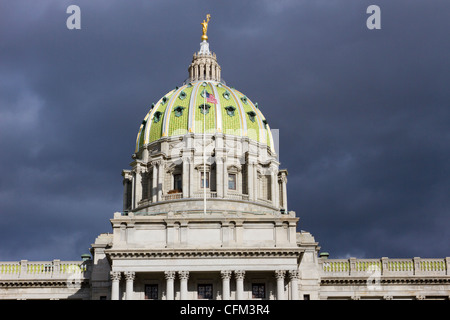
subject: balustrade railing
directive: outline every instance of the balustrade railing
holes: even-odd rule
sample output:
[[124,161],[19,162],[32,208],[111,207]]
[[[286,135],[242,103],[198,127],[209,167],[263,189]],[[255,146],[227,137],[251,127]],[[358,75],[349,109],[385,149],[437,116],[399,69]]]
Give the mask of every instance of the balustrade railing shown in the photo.
[[41,279],[45,278],[52,279],[67,279],[71,278],[82,279],[89,277],[90,271],[91,260],[83,261],[62,261],[58,260],[48,261],[32,261],[22,260],[17,262],[0,262],[0,279],[20,279],[18,278],[31,279],[37,278]]
[[450,257],[439,259],[425,259],[416,257],[412,259],[391,259],[387,258],[375,259],[358,259],[354,258],[344,259],[331,259],[319,258],[319,264],[322,276],[360,276],[378,273],[381,275],[404,276],[427,275],[450,275]]
[[248,200],[249,198],[249,196],[245,194],[235,193],[230,193],[229,191],[225,197],[225,198],[235,200]]
[[[233,192],[229,192],[222,198],[225,199],[238,200],[242,200],[249,201],[249,195],[245,194],[237,193]],[[183,193],[173,193],[171,194],[166,194],[162,195],[162,201],[166,201],[183,199]],[[218,198],[217,192],[211,191],[206,191],[206,198],[210,199],[213,198]],[[198,191],[193,193],[192,198],[196,198],[196,199],[204,197],[204,191]],[[260,198],[258,198],[257,201],[258,202],[266,204],[271,204],[272,202],[271,200]],[[149,204],[151,201],[147,199],[143,199],[141,204],[145,204],[145,200]]]
[[[217,198],[217,192],[209,191],[207,191],[206,194],[206,198]],[[197,191],[199,192],[194,192],[193,197],[194,198],[203,198],[205,195],[204,191]]]
[[181,199],[183,198],[183,194],[181,193],[171,193],[173,194],[169,194],[163,195],[163,199],[164,201],[173,200]]

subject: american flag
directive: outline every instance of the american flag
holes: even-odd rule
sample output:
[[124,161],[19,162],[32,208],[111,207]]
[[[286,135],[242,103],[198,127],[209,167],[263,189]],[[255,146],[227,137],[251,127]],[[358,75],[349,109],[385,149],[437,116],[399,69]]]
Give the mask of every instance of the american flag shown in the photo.
[[206,91],[206,99],[207,97],[206,101],[210,103],[217,104],[217,100],[215,99],[214,95],[211,94]]

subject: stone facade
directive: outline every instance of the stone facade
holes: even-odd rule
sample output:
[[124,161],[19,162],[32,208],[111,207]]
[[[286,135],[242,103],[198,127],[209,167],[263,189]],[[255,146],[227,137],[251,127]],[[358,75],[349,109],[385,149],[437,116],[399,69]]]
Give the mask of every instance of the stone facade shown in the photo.
[[[450,299],[450,258],[434,259],[355,259],[327,259],[327,255],[319,254],[320,247],[312,235],[305,231],[298,232],[298,219],[294,211],[288,211],[287,170],[280,168],[273,145],[268,146],[270,128],[260,120],[260,134],[249,135],[244,120],[254,121],[251,116],[264,120],[257,109],[257,104],[250,103],[244,95],[236,100],[236,106],[244,110],[241,100],[254,110],[240,115],[240,135],[227,134],[227,121],[219,122],[216,115],[216,131],[200,133],[187,130],[181,135],[167,135],[158,133],[158,139],[142,138],[150,130],[142,123],[135,153],[129,170],[123,170],[123,212],[115,212],[111,221],[112,233],[100,234],[91,246],[91,255],[83,257],[83,261],[0,262],[0,299],[32,299],[137,300],[150,299],[173,300],[200,299],[235,300],[275,300],[364,299]],[[203,82],[213,90],[220,85],[220,67],[205,40],[189,68],[190,80],[197,90]],[[170,98],[168,104],[177,99],[184,99],[181,93]],[[190,112],[197,104],[189,104]],[[216,110],[224,107],[217,103]],[[235,95],[229,87],[227,93]]]

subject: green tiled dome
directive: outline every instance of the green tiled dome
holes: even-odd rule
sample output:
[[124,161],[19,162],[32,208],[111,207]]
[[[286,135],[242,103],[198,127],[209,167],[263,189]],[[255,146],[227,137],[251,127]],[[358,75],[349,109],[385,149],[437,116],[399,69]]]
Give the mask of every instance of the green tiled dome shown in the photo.
[[[156,141],[164,137],[184,135],[190,132],[203,134],[204,126],[208,135],[220,132],[227,135],[242,136],[248,136],[248,138],[267,145],[273,150],[273,140],[269,125],[255,103],[254,103],[242,93],[235,89],[217,81],[205,80],[207,81],[198,81],[184,85],[171,91],[154,104],[143,120],[138,132],[135,151],[138,152],[143,145]],[[215,98],[216,103],[208,102],[206,92]]]

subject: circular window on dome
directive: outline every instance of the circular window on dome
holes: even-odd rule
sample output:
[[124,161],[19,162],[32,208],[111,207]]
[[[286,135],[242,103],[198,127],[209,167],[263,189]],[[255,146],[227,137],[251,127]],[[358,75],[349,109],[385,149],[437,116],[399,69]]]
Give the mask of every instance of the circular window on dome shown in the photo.
[[247,100],[248,100],[246,96],[242,96],[244,97],[241,97],[242,102],[245,104],[247,104]]
[[199,107],[201,113],[206,115],[207,114],[209,113],[209,109],[212,107],[208,104],[201,104]]
[[162,104],[165,104],[167,102],[168,98],[167,97],[163,97],[162,100]]
[[228,100],[229,100],[231,95],[229,91],[227,90],[223,93],[223,97]]

